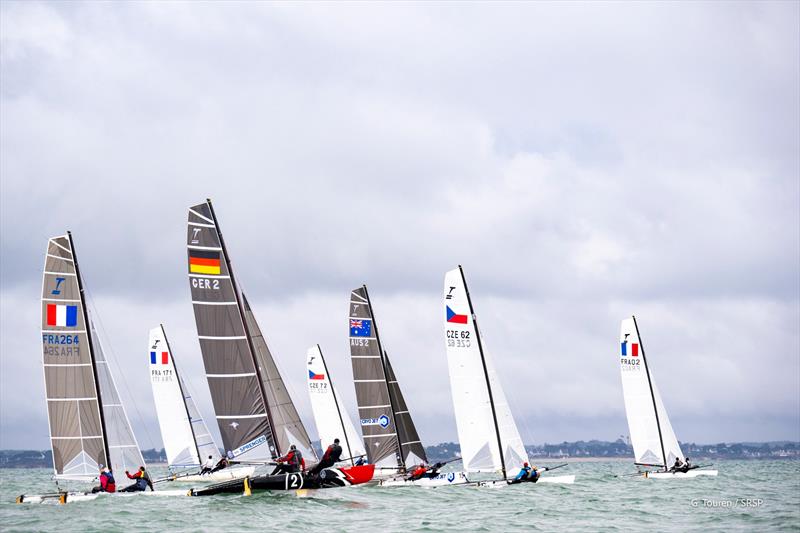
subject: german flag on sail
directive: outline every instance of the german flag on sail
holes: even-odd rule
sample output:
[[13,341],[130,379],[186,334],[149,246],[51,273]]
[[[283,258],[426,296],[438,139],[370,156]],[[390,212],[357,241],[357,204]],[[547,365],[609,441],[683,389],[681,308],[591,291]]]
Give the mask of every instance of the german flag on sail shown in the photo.
[[221,273],[220,264],[220,251],[215,251],[199,250],[189,249],[189,269],[190,273],[219,275]]

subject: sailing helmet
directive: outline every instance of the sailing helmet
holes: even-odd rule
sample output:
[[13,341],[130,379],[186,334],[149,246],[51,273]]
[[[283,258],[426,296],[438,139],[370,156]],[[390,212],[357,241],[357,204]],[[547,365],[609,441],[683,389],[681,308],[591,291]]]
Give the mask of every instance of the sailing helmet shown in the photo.
[[337,444],[341,441],[337,438],[335,438],[333,442],[335,443],[333,444]]
[[295,450],[296,449],[296,445],[294,444],[293,443],[290,447],[291,450]]
[[529,465],[529,463],[528,462],[524,462],[524,467],[528,467]]

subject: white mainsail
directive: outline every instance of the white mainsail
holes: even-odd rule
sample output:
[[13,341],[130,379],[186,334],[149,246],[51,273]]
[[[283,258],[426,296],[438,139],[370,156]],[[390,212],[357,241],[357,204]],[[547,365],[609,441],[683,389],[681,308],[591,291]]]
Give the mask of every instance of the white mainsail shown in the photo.
[[673,430],[651,372],[648,367],[635,318],[631,317],[622,320],[620,335],[620,364],[624,398],[631,440],[637,464],[669,468],[678,457],[683,461],[684,457]]
[[149,355],[151,382],[157,415],[168,462],[170,468],[186,468],[199,466],[207,461],[209,455],[215,463],[221,458],[218,449],[195,405],[193,400],[177,370],[172,353],[162,326],[149,330]]
[[444,328],[451,388],[463,463],[465,471],[482,472],[507,471],[527,461],[528,457],[498,378],[491,358],[481,344],[478,329],[461,267],[446,273],[444,284]]
[[308,389],[314,417],[317,427],[323,450],[338,437],[342,450],[342,459],[349,459],[352,464],[358,457],[367,455],[364,446],[347,411],[342,406],[340,396],[332,383],[319,344],[308,349],[307,357]]

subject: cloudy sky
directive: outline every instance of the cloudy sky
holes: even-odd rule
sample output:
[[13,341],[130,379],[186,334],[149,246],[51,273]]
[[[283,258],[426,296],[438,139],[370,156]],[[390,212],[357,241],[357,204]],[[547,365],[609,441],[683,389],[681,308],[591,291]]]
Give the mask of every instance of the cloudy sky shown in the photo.
[[488,348],[494,358],[526,443],[615,437],[627,433],[618,364],[619,321],[635,313],[673,426],[682,442],[800,439],[800,75],[798,2],[458,4],[452,3],[46,3],[5,1],[0,4],[0,218],[2,229],[0,312],[0,448],[46,448],[48,443],[39,333],[41,273],[47,237],[72,231],[88,291],[142,447],[161,446],[149,383],[147,329],[163,321],[179,364],[206,413],[211,414],[186,277],[185,208],[212,197],[235,267],[311,434],[315,436],[304,380],[306,348],[320,342],[343,398],[355,413],[345,314],[351,288],[367,283],[386,345],[425,444],[456,439],[442,330],[441,294],[444,271],[463,264]]

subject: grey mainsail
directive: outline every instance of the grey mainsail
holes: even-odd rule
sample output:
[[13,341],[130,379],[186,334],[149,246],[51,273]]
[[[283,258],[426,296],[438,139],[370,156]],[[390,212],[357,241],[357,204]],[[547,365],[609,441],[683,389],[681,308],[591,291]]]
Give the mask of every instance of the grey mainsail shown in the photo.
[[97,476],[99,464],[108,465],[108,452],[91,344],[87,327],[86,312],[71,235],[49,238],[44,266],[42,293],[42,324],[43,362],[51,446],[56,477],[64,479],[90,480]]
[[386,467],[393,466],[401,467],[402,463],[393,412],[384,368],[381,348],[366,287],[362,286],[351,292],[349,311],[350,350],[358,410],[368,461],[373,464]]
[[391,401],[394,411],[400,448],[404,464],[408,466],[418,464],[423,461],[427,463],[427,457],[404,398],[387,354],[384,350],[384,357]]
[[293,443],[300,450],[305,458],[316,460],[316,453],[311,444],[310,439],[284,383],[247,299],[242,292],[242,301],[248,328],[250,332],[266,394],[267,404],[271,417],[273,433],[277,441],[277,447],[281,454],[285,453]]
[[393,466],[405,468],[426,459],[425,453],[392,369],[383,349],[366,286],[362,286],[351,292],[349,313],[350,348],[357,402],[364,441],[369,461],[380,466]]
[[242,302],[229,265],[229,260],[210,201],[189,208],[187,236],[188,273],[199,341],[212,400],[225,450],[241,461],[268,461],[278,456],[279,452],[273,433],[264,389],[255,360],[255,352],[243,314]]

